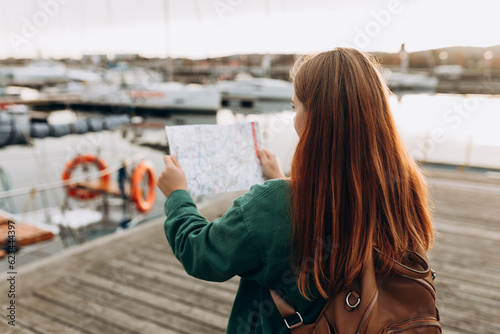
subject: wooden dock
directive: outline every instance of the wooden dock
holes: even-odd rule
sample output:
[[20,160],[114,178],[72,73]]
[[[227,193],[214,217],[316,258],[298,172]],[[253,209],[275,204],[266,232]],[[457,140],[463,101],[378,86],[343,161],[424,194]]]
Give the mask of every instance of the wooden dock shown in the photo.
[[[6,275],[0,277],[0,302],[1,310],[0,333],[165,333],[224,333],[227,320],[239,280],[234,278],[224,283],[205,282],[189,277],[172,254],[163,233],[162,218],[122,233],[108,236],[71,249],[65,252],[16,269],[16,330],[7,324],[8,284]],[[436,283],[444,333],[500,333],[500,181],[480,174],[463,174],[453,171],[433,171],[433,177],[428,179],[435,205],[436,224],[440,234],[431,256],[432,266],[437,272]]]

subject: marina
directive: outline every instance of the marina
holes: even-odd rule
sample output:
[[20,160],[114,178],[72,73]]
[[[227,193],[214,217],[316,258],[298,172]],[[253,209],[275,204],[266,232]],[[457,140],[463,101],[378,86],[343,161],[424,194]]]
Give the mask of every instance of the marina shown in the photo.
[[[349,3],[284,1],[173,1],[169,0],[123,1],[20,0],[6,4],[0,24],[6,37],[0,41],[0,186],[0,333],[38,334],[165,333],[173,334],[224,333],[239,285],[239,276],[224,282],[208,282],[190,277],[172,252],[163,231],[165,197],[156,182],[165,165],[164,156],[177,154],[178,162],[197,186],[187,183],[199,211],[210,221],[222,216],[248,185],[264,181],[258,148],[265,148],[276,155],[285,175],[290,175],[292,160],[299,138],[295,129],[302,113],[297,101],[301,86],[316,87],[308,93],[319,102],[318,108],[326,112],[350,100],[349,80],[360,89],[358,102],[371,95],[366,90],[387,88],[389,106],[398,132],[408,154],[421,166],[429,189],[436,240],[428,258],[436,273],[435,284],[443,334],[500,334],[500,50],[500,44],[494,32],[500,29],[495,1],[485,0],[481,16],[474,15],[466,1],[354,1]],[[323,63],[317,74],[294,87],[293,76],[303,56],[336,48],[350,47],[365,53],[379,71],[371,85],[350,77],[356,67],[334,70]],[[362,140],[372,126],[360,123],[348,131],[350,141]],[[239,333],[255,332],[239,317]],[[334,84],[343,94],[331,100],[326,95],[335,93]],[[258,177],[244,183],[245,175]],[[202,135],[204,124],[211,130]],[[220,130],[226,126],[235,132]]]
[[[207,124],[232,124],[244,121],[257,121],[263,146],[277,154],[284,169],[288,172],[297,137],[293,128],[294,113],[286,110],[276,113],[273,109],[276,105],[272,103],[261,105],[265,112],[257,114],[221,109],[212,114],[180,113],[167,116],[132,116],[125,114],[110,114],[97,110],[89,111],[67,110],[47,112],[42,118],[40,111],[18,108],[23,105],[12,105],[0,115],[0,144],[5,145],[1,150],[0,169],[1,179],[0,208],[5,210],[5,216],[54,233],[55,237],[51,241],[28,247],[31,262],[67,248],[163,215],[161,195],[153,199],[148,212],[137,211],[137,201],[132,201],[130,179],[140,160],[149,160],[157,174],[163,167],[163,156],[169,150],[164,125]],[[425,164],[468,171],[498,172],[500,164],[500,141],[496,125],[500,118],[500,98],[493,96],[407,94],[401,97],[391,95],[390,102],[395,120],[407,149],[414,158]],[[74,164],[75,173],[67,173],[70,162],[87,155],[87,162]],[[70,193],[93,193],[90,198],[81,200]],[[239,94],[253,95],[253,89],[246,90],[241,85]],[[104,166],[109,166],[109,171],[105,181],[97,173],[107,170]],[[78,191],[66,188],[76,182]],[[28,161],[34,161],[38,168],[34,171]],[[0,262],[0,269],[6,270],[6,262]],[[146,186],[156,191],[153,182]],[[120,169],[126,173],[120,177]],[[123,193],[119,188],[123,183]]]
[[[237,277],[223,283],[206,282],[189,277],[172,254],[162,230],[163,218],[157,218],[132,230],[107,236],[51,257],[18,268],[17,287],[22,293],[16,299],[16,332],[4,322],[0,323],[1,333],[200,333],[223,333],[238,284]],[[500,226],[498,222],[498,204],[500,200],[500,180],[482,173],[465,173],[449,170],[427,168],[435,210],[435,222],[439,235],[430,257],[432,266],[437,273],[436,284],[438,302],[444,334],[496,333],[500,332],[500,272],[497,265],[500,258],[500,250],[496,246],[500,240]],[[228,195],[199,208],[210,220],[218,216],[229,206],[234,195]],[[0,302],[6,306],[7,276],[3,274],[0,285]]]
[[[121,113],[111,104],[103,104],[109,111],[93,106],[82,108],[73,100],[63,104],[71,109],[55,110],[48,100],[22,108],[15,104],[4,108],[4,136],[0,162],[3,174],[0,201],[3,218],[30,227],[31,231],[17,230],[19,251],[16,256],[16,333],[223,333],[238,285],[237,277],[223,283],[203,282],[187,276],[171,252],[162,230],[164,198],[151,182],[147,187],[152,198],[144,211],[132,197],[131,176],[143,160],[149,160],[153,171],[161,171],[168,148],[164,125],[203,124],[231,124],[244,121],[258,121],[262,145],[276,153],[288,173],[297,137],[293,128],[294,113],[272,101],[260,100],[260,114],[241,109],[238,101],[252,99],[256,102],[255,88],[242,83],[226,107],[209,113],[163,110],[161,116],[151,108],[141,116],[130,113],[139,108],[122,106]],[[438,275],[435,283],[444,332],[449,333],[497,333],[500,329],[500,297],[494,294],[500,283],[500,272],[497,267],[500,256],[495,247],[500,239],[499,211],[500,195],[500,139],[497,135],[495,120],[500,120],[500,99],[495,96],[407,94],[401,96],[391,95],[390,102],[395,121],[409,152],[424,165],[428,173],[438,235],[431,257],[432,264]],[[211,220],[221,216],[239,193],[194,197],[202,212]],[[0,254],[0,271],[5,276],[0,285],[0,304],[8,303],[10,261],[5,252]],[[11,326],[2,322],[0,330],[10,334]],[[435,137],[436,131],[442,131],[445,136]],[[29,161],[35,162],[38,168],[34,171]],[[126,171],[127,177],[120,176],[120,170]]]

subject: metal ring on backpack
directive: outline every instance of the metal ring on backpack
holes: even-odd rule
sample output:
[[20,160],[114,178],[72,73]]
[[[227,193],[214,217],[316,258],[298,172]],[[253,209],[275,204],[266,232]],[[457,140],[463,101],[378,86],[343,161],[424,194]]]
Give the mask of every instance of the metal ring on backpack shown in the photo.
[[355,304],[353,305],[351,305],[349,299],[354,291],[350,291],[352,292],[349,292],[346,298],[346,303],[349,307],[353,309],[357,307],[360,303],[361,299],[360,297],[357,297],[357,300]]

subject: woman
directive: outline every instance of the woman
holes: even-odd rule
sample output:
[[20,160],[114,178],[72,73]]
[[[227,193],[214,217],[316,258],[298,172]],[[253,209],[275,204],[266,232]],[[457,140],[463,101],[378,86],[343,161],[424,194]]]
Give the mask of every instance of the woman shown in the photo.
[[288,333],[287,329],[270,296],[269,288],[281,290],[286,298],[302,315],[306,324],[314,322],[328,297],[351,283],[360,274],[362,265],[370,257],[375,246],[385,255],[378,263],[378,270],[382,273],[390,271],[393,260],[399,260],[407,250],[429,250],[433,240],[433,228],[428,207],[426,185],[415,163],[404,148],[393,120],[387,98],[387,89],[375,65],[361,52],[348,48],[338,48],[299,60],[292,72],[295,93],[292,100],[296,113],[294,125],[300,139],[293,159],[290,179],[285,179],[274,155],[264,150],[259,152],[265,176],[272,180],[252,187],[249,192],[238,198],[224,216],[209,224],[198,212],[188,193],[182,169],[175,157],[165,157],[166,167],[159,179],[158,186],[168,198],[165,205],[166,214],[165,233],[175,254],[190,275],[206,280],[223,281],[237,275],[242,276],[228,325],[227,333]]

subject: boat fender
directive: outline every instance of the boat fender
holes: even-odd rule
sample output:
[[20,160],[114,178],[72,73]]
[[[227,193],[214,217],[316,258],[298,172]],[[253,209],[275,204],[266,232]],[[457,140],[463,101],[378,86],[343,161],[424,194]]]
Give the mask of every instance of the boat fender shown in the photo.
[[75,123],[70,124],[72,134],[83,134],[89,131],[89,127],[87,121],[88,120],[79,119],[74,122]]
[[102,118],[97,117],[87,118],[89,132],[90,131],[95,132],[102,131],[103,129],[103,123],[101,119]]
[[43,138],[48,137],[50,132],[49,125],[50,124],[44,123],[31,123],[30,130],[30,136],[33,138]]
[[69,124],[49,124],[49,135],[52,137],[61,137],[67,135],[71,133],[71,128]]

